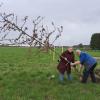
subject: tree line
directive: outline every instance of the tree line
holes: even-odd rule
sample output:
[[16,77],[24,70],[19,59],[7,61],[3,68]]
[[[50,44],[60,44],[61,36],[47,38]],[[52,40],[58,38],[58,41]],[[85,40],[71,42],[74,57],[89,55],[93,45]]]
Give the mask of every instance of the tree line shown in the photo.
[[94,33],[91,38],[90,45],[91,48],[95,50],[100,50],[100,33]]

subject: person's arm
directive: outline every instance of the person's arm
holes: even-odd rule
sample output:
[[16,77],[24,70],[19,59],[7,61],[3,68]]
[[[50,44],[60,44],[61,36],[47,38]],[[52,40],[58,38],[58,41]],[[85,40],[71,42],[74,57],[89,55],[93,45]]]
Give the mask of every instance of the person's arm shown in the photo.
[[77,62],[71,63],[71,67],[72,66],[80,64],[80,61],[75,61]]
[[67,51],[66,51],[62,53],[60,57],[61,60],[69,62],[68,61],[68,60],[66,56]]
[[65,57],[66,52],[63,52],[60,57],[60,58],[62,61]]

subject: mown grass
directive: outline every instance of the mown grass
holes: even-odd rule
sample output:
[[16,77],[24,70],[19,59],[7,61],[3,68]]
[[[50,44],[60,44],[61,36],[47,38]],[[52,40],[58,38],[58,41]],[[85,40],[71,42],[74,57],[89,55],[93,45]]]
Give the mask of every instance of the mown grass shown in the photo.
[[[73,76],[73,80],[74,81],[70,82],[67,80],[65,80],[65,85],[60,84],[58,78],[58,73],[56,68],[57,64],[57,60],[58,56],[56,54],[56,58],[54,62],[52,59],[52,54],[48,53],[43,53],[36,49],[32,49],[32,53],[28,52],[28,48],[0,48],[0,100],[99,100],[100,98],[100,84],[94,84],[90,82],[86,84],[81,84],[79,81],[79,77],[76,72],[72,71]],[[55,78],[50,80],[48,76],[55,75]],[[96,53],[91,51],[88,53],[90,53],[95,56],[96,54],[93,53]],[[97,57],[98,56],[100,56],[100,52],[97,52]],[[61,50],[59,49],[58,51],[60,52]]]

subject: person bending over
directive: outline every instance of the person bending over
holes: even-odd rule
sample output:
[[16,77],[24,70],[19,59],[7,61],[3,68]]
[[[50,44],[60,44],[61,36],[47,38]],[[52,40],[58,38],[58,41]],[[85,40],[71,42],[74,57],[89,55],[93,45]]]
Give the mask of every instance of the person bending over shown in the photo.
[[81,81],[82,83],[86,83],[89,76],[90,74],[92,82],[96,83],[94,82],[96,82],[96,78],[94,72],[95,67],[97,66],[97,62],[95,58],[94,58],[90,55],[86,53],[79,50],[76,50],[76,54],[78,55],[80,60],[75,62],[76,63],[71,63],[71,67],[72,66],[79,64],[83,65],[84,67],[83,73]]

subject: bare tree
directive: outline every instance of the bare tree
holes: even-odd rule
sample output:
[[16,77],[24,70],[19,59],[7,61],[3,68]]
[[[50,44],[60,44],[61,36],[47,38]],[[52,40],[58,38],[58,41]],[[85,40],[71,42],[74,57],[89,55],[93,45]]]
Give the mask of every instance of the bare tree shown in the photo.
[[[35,19],[30,22],[30,20],[28,16],[25,16],[19,23],[18,17],[12,13],[11,14],[1,13],[0,14],[0,44],[5,45],[3,44],[10,45],[27,45],[27,46],[29,45],[30,47],[37,46],[44,48],[47,52],[48,50],[49,49],[51,45],[53,45],[56,40],[60,37],[63,30],[63,27],[62,26],[58,28],[58,27],[55,26],[53,22],[51,23],[53,24],[51,24],[53,28],[52,27],[52,31],[49,30],[48,26],[43,23],[44,17],[39,16]],[[57,34],[53,40],[52,38],[52,43],[50,43],[50,38],[56,31],[57,33]],[[29,25],[29,23],[31,25],[31,29]],[[13,33],[12,36],[9,34],[12,33]],[[15,36],[14,38],[11,37]],[[6,41],[8,42],[5,42]]]

